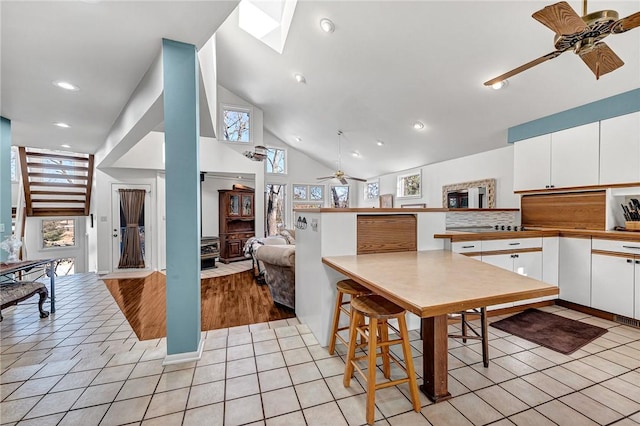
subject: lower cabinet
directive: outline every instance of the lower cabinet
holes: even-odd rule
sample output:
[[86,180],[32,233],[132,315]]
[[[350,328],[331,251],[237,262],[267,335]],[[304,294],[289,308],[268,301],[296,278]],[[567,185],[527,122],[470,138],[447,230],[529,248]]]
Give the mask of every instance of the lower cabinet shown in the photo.
[[560,299],[586,306],[591,306],[591,237],[583,238],[561,237],[559,243],[559,267],[558,274]]
[[638,284],[640,276],[640,258],[620,253],[604,253],[600,252],[592,254],[591,277],[591,306],[594,308],[628,317],[640,318],[638,310],[639,303],[635,303],[636,307],[634,313],[634,291],[640,291]]
[[244,247],[248,239],[254,236],[254,233],[246,233],[220,234],[220,261],[224,263],[228,263],[232,261],[245,260],[244,251]]
[[[482,261],[486,263],[524,275],[535,279],[542,280],[542,252],[540,248],[534,251],[524,251],[517,252],[496,254],[486,253],[482,252]],[[497,309],[514,306],[514,303],[507,303],[489,307],[489,309]],[[530,300],[518,301],[515,305],[535,302],[538,299],[528,299]]]

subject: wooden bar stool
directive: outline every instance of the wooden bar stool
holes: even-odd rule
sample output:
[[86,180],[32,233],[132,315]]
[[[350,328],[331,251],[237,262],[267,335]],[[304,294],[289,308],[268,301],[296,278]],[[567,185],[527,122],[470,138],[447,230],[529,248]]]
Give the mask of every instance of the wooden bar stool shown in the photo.
[[[374,424],[375,400],[375,391],[384,388],[408,382],[414,410],[419,413],[421,407],[418,395],[418,389],[409,340],[405,316],[405,310],[379,295],[365,295],[352,299],[351,304],[352,313],[349,340],[349,348],[346,361],[344,378],[343,382],[345,387],[350,386],[350,381],[355,368],[367,382],[367,396],[366,419],[369,424]],[[394,362],[408,374],[405,378],[376,383],[376,361],[378,357],[382,357],[384,378],[390,379],[390,361]],[[389,346],[401,343],[406,367],[390,352]],[[367,355],[355,357],[355,348],[364,346],[368,347]],[[366,375],[356,363],[364,358],[368,360],[368,369]],[[399,339],[389,340],[388,330],[389,326],[398,333]],[[391,319],[397,319],[399,324],[399,330],[395,330],[387,321]],[[359,345],[355,342],[358,334],[364,339],[365,343]],[[365,318],[369,318],[369,323],[365,324]],[[378,346],[382,350],[378,353]]]
[[[487,323],[486,307],[482,307],[469,310],[457,312],[449,315],[450,318],[460,317],[461,325],[461,334],[449,334],[448,337],[453,338],[462,339],[463,343],[466,343],[467,339],[478,340],[482,340],[482,353],[484,368],[489,366],[488,330]],[[480,317],[480,331],[470,325],[468,317],[470,316],[476,318]]]
[[[340,331],[348,330],[350,326],[343,327],[339,327],[340,314],[344,312],[350,319],[351,315],[350,310],[344,306],[349,305],[351,300],[356,297],[364,295],[373,294],[370,290],[351,279],[340,280],[336,285],[337,287],[337,295],[332,328],[332,332],[328,350],[329,354],[333,355],[335,350],[336,340],[337,338],[348,348],[348,342],[343,337],[339,335]],[[344,301],[344,295],[351,295],[350,300]]]

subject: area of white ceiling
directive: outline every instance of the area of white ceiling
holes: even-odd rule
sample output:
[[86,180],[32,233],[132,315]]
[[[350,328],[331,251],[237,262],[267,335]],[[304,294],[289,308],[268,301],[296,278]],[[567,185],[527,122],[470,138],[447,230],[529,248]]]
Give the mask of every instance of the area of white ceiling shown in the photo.
[[[71,145],[71,151],[94,153],[104,142],[114,121],[160,50],[162,37],[194,44],[199,48],[207,41],[240,1],[4,1],[0,3],[1,66],[0,81],[0,114],[12,121],[12,144],[57,149],[63,144]],[[69,81],[80,87],[80,91],[70,92],[59,89],[51,83],[55,80]],[[67,122],[73,127],[64,129],[53,126],[53,122]]]
[[[570,52],[512,78],[507,89],[496,92],[481,85],[484,81],[553,50],[553,33],[530,15],[553,1],[308,1],[298,2],[282,56],[238,28],[235,11],[218,31],[218,78],[220,84],[263,110],[265,129],[292,146],[334,168],[337,157],[337,130],[342,129],[342,163],[346,173],[365,178],[505,146],[508,127],[640,87],[640,28],[605,39],[626,65],[597,81],[583,62]],[[112,124],[160,48],[161,37],[203,45],[238,2],[234,1],[151,1],[127,2],[103,0],[99,2],[25,1],[0,1],[1,37],[0,114],[12,120],[14,145],[57,148],[65,142],[78,152],[95,152],[105,139]],[[640,10],[640,0],[589,1],[589,10],[614,9],[623,17]],[[68,79],[82,88],[77,92],[65,92],[51,85],[52,80]],[[333,34],[322,33],[318,22],[326,16],[336,24]],[[58,121],[69,122],[74,127],[64,130],[51,125]],[[421,132],[411,128],[416,119],[426,124]],[[296,83],[294,73],[304,74],[307,84]],[[569,1],[580,14],[582,1]],[[362,155],[357,159],[347,154],[356,149]]]

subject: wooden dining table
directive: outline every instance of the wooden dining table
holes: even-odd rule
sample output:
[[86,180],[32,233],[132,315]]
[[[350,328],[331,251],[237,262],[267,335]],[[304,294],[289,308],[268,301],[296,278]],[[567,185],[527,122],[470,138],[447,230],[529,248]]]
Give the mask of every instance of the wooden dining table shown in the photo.
[[446,250],[418,251],[323,257],[321,262],[390,300],[421,318],[423,338],[423,384],[419,387],[435,403],[451,398],[448,388],[448,325],[447,314],[469,309],[558,294],[558,287]]

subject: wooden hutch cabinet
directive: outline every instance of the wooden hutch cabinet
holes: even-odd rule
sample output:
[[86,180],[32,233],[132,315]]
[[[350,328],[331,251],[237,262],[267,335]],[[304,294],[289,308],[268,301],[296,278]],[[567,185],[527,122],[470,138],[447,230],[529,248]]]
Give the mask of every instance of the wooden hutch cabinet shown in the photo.
[[220,261],[224,263],[246,259],[243,253],[243,249],[245,244],[248,239],[255,236],[254,190],[219,190],[219,227],[220,249]]

